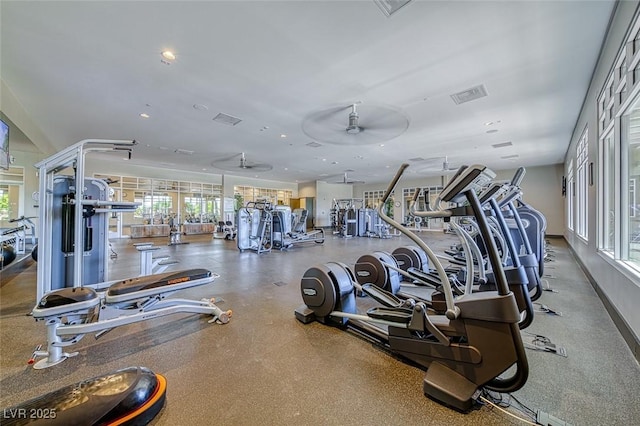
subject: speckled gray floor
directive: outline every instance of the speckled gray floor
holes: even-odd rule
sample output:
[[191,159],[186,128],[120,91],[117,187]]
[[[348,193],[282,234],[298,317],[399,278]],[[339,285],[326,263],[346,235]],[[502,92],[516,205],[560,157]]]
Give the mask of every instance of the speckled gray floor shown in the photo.
[[[384,240],[362,238],[344,239],[328,237],[325,244],[260,255],[250,252],[240,253],[233,242],[202,236],[184,237],[191,244],[168,247],[164,238],[153,241],[180,263],[171,268],[207,267],[221,276],[215,283],[182,292],[181,297],[221,297],[220,307],[234,310],[230,324],[212,326],[205,317],[176,315],[116,329],[98,340],[89,335],[73,348],[81,353],[53,368],[36,371],[26,364],[36,344],[45,344],[45,326],[26,315],[35,304],[36,263],[26,260],[19,275],[0,271],[0,407],[7,407],[69,384],[127,366],[142,365],[166,376],[168,381],[167,404],[153,425],[202,425],[219,424],[242,425],[485,425],[522,424],[486,406],[465,414],[457,413],[422,396],[422,371],[394,358],[355,335],[316,323],[304,325],[294,319],[293,310],[301,304],[299,281],[307,267],[335,259],[352,265],[360,255],[376,250],[390,250],[409,241],[403,237]],[[553,239],[556,261],[546,264],[551,286],[560,292],[543,294],[541,302],[563,313],[562,318],[539,312],[528,332],[546,335],[569,352],[567,357],[527,350],[531,372],[526,386],[515,394],[520,401],[576,425],[637,425],[640,419],[640,368],[562,240]],[[136,275],[139,259],[130,239],[113,242],[118,258],[110,262],[110,279]],[[447,247],[450,236],[424,232],[421,236],[430,244]]]

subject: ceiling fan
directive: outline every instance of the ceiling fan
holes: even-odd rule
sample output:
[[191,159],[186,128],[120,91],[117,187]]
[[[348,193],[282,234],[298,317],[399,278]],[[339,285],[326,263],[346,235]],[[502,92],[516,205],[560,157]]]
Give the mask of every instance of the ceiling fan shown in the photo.
[[263,172],[269,171],[273,169],[272,165],[265,163],[259,163],[248,160],[244,152],[215,160],[210,163],[213,167],[227,171],[240,171]]
[[348,169],[350,170],[345,170],[342,176],[342,180],[340,181],[333,182],[333,183],[338,184],[363,184],[366,182],[365,181],[349,179],[348,174],[350,172],[354,172],[354,170]]
[[386,142],[395,138],[405,132],[409,124],[409,119],[401,109],[384,105],[377,105],[369,103],[354,102],[330,107],[310,114],[303,120],[302,129],[306,135],[317,141],[331,144],[350,145],[362,145]]
[[452,173],[458,170],[458,167],[455,167],[450,164],[447,156],[443,156],[439,157],[434,157],[425,159],[420,157],[411,159],[409,160],[417,164],[417,166],[414,170],[415,173],[426,174],[436,174],[440,175],[445,174]]

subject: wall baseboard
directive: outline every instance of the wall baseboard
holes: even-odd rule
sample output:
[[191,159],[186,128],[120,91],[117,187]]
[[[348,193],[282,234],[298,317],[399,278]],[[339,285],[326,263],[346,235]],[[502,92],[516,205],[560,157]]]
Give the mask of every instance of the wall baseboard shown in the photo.
[[568,242],[566,242],[574,259],[582,270],[598,296],[602,301],[605,308],[630,349],[637,362],[640,362],[640,339],[635,334],[624,319],[619,313],[593,277],[589,272],[581,260]]

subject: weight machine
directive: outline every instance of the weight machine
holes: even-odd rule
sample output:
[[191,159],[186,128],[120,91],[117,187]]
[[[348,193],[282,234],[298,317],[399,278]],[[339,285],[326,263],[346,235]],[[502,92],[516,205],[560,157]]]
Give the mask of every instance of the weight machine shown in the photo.
[[271,250],[273,237],[272,222],[272,206],[270,202],[262,201],[248,202],[246,206],[239,209],[237,215],[237,246],[240,251],[249,250],[253,250],[260,254]]
[[31,312],[36,321],[43,320],[47,327],[47,350],[34,350],[33,357],[46,357],[34,364],[34,368],[41,369],[55,365],[76,354],[63,352],[64,348],[76,343],[89,333],[95,333],[96,339],[116,327],[176,313],[194,313],[212,315],[210,322],[228,323],[232,311],[222,311],[210,299],[196,300],[166,298],[177,291],[210,283],[219,276],[205,269],[194,269],[106,282],[108,260],[108,216],[117,212],[132,211],[139,203],[112,201],[108,199],[109,189],[107,183],[99,179],[85,178],[85,155],[90,152],[121,151],[131,152],[136,141],[104,140],[89,139],[81,141],[36,164],[39,171],[39,186],[40,226],[38,232],[37,306]]
[[338,235],[345,238],[350,238],[359,235],[358,228],[358,210],[363,206],[363,199],[333,199],[333,207],[331,211],[331,217],[333,232],[334,235]]
[[[324,243],[324,231],[320,228],[312,230],[308,232],[299,225],[306,223],[306,210],[302,209],[295,209],[298,211],[295,219],[289,206],[277,205],[272,212],[273,246],[280,249],[286,249],[291,247],[295,244],[308,243],[312,242],[319,244]],[[294,228],[299,230],[294,232]],[[298,217],[303,219],[301,222]]]

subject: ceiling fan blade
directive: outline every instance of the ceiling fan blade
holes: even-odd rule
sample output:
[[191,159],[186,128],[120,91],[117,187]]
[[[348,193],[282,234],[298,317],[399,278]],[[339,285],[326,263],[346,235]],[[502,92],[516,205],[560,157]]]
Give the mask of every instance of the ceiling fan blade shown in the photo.
[[241,153],[223,153],[218,157],[214,160],[211,162],[230,161],[237,158],[239,158],[243,154]]
[[366,181],[357,180],[353,180],[348,178],[348,172],[344,172],[342,181],[333,182],[336,184],[364,184],[365,182]]
[[331,144],[350,145],[362,145],[380,143],[393,139],[405,132],[409,124],[409,118],[400,110],[393,107],[375,105],[364,103],[337,107],[333,106],[311,114],[303,120],[302,129],[305,134],[314,140]]
[[273,166],[266,163],[257,163],[247,159],[247,156],[244,152],[223,157],[217,160],[212,161],[211,165],[215,168],[227,171],[235,171],[239,172],[242,171],[263,172],[272,170]]
[[273,169],[273,166],[270,165],[265,163],[248,163],[246,167],[247,170],[258,171],[269,171]]

